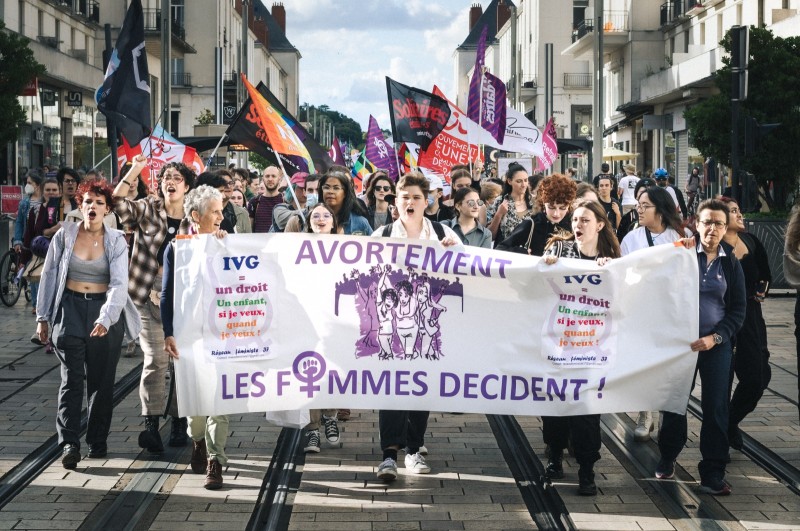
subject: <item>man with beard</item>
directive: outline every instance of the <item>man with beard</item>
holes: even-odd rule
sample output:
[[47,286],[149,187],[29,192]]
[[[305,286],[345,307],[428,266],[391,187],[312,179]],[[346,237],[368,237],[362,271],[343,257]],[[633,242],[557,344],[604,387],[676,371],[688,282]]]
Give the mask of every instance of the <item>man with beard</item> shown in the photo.
[[279,187],[282,180],[282,175],[280,169],[276,166],[270,166],[264,170],[261,181],[264,188],[264,193],[257,196],[250,200],[247,209],[250,217],[253,233],[264,233],[269,232],[273,221],[273,211],[275,206],[283,202],[283,199],[279,191]]

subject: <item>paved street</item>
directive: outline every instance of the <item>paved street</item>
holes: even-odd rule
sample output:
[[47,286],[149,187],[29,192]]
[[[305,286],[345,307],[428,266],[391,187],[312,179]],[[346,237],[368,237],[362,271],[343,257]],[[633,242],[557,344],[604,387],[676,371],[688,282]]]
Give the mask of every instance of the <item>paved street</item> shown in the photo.
[[[338,530],[535,529],[535,514],[518,471],[493,422],[484,415],[432,413],[426,440],[432,473],[426,476],[407,475],[401,464],[399,480],[388,485],[375,479],[375,468],[380,460],[376,412],[361,410],[342,426],[342,445],[299,458],[283,506],[277,495],[268,506],[281,507],[276,529],[309,530]],[[74,472],[63,469],[59,460],[50,463],[12,498],[1,501],[0,529],[251,529],[263,497],[261,490],[271,461],[279,458],[281,429],[267,425],[259,414],[232,417],[227,447],[231,463],[223,471],[225,487],[215,492],[203,489],[204,476],[192,474],[188,465],[190,448],[170,449],[157,461],[139,450],[136,439],[141,427],[138,394],[135,390],[123,398],[115,410],[108,459],[83,459]],[[577,464],[569,456],[565,460],[566,479],[556,482],[554,491],[563,502],[574,529],[800,529],[800,497],[741,452],[733,451],[728,477],[733,486],[733,496],[718,499],[698,492],[697,475],[699,420],[689,416],[690,439],[678,462],[677,481],[657,482],[647,468],[656,444],[615,444],[615,440],[631,439],[635,417],[604,415],[602,460],[596,464],[598,496],[577,496]],[[1,437],[0,471],[5,475],[38,451],[55,433],[55,410],[59,372],[56,359],[28,341],[34,326],[29,306],[22,300],[13,308],[0,308],[0,414],[6,427]],[[743,424],[744,431],[796,469],[800,468],[800,430],[797,406],[797,370],[792,322],[794,298],[770,298],[765,304],[773,363],[773,379],[757,410]],[[539,417],[517,417],[522,433],[541,460],[545,461]],[[141,362],[140,351],[134,358],[122,358],[118,371],[120,380]],[[523,445],[511,448],[510,452],[525,453]],[[161,432],[166,441],[167,426]]]

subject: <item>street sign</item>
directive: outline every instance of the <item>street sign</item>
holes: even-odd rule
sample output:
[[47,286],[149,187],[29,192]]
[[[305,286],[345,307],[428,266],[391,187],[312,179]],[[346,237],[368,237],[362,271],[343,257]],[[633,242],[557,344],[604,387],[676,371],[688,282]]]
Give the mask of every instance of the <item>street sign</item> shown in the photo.
[[82,91],[68,91],[67,96],[67,105],[71,107],[82,107]]

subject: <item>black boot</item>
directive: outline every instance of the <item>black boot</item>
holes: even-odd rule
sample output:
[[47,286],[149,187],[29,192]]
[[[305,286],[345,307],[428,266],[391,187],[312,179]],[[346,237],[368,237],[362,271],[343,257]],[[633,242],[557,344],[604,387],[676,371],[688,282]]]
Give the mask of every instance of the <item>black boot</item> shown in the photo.
[[597,493],[597,488],[594,479],[595,475],[593,471],[593,466],[582,466],[579,468],[578,475],[579,482],[578,491],[579,494],[585,496],[595,496]]
[[562,463],[563,453],[562,449],[557,450],[551,447],[550,450],[550,455],[547,466],[545,470],[545,477],[547,480],[562,479],[564,475]]
[[171,432],[168,444],[171,447],[183,447],[188,443],[187,426],[187,417],[172,417]]
[[150,453],[157,454],[163,453],[164,450],[163,445],[159,431],[158,422],[158,417],[153,415],[145,416],[144,427],[144,431],[141,432],[138,439],[139,446],[148,450]]

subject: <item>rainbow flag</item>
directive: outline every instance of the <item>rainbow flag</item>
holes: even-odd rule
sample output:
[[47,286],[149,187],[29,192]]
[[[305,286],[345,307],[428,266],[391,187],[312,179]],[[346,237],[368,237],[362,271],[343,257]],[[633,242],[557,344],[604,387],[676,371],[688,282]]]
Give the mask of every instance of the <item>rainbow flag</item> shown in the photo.
[[354,161],[352,172],[355,189],[357,193],[362,193],[363,189],[363,183],[366,178],[375,171],[375,166],[366,158],[365,151],[363,149]]

